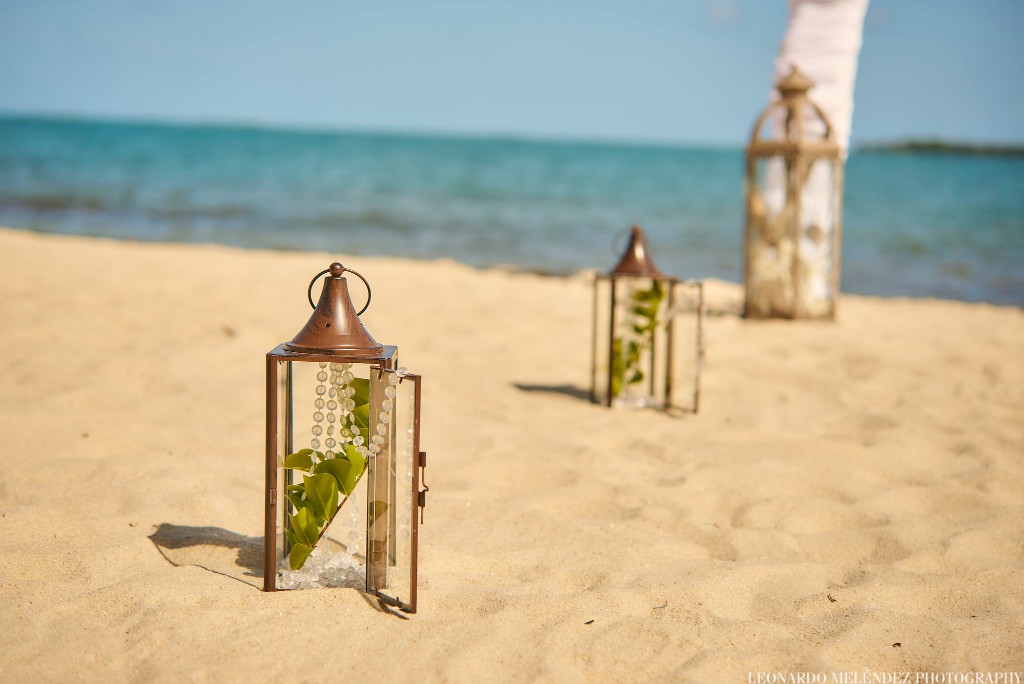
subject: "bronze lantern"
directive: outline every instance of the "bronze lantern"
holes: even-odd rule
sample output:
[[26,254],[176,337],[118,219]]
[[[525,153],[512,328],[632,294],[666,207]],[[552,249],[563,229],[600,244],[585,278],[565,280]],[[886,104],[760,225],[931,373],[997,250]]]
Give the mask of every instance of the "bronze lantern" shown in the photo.
[[[314,313],[292,341],[279,345],[266,355],[266,475],[264,591],[343,585],[360,589],[410,614],[416,610],[418,535],[418,514],[425,503],[426,486],[421,489],[427,456],[420,449],[420,377],[396,366],[397,347],[378,344],[358,317],[370,305],[370,287],[365,277],[337,262],[311,280],[307,294]],[[346,272],[361,279],[366,288],[367,302],[357,314],[350,296]],[[327,274],[318,303],[313,305],[312,290],[319,277]]]
[[700,376],[703,354],[704,289],[701,281],[680,281],[659,271],[649,254],[644,232],[640,226],[632,226],[628,243],[617,264],[609,273],[597,276],[594,283],[591,379],[591,400],[606,406],[654,407],[667,410],[698,411],[700,396]]
[[779,96],[756,120],[746,155],[745,316],[753,318],[834,319],[839,286],[843,173],[842,158],[832,125],[823,110],[806,95],[813,82],[795,68],[777,84]]

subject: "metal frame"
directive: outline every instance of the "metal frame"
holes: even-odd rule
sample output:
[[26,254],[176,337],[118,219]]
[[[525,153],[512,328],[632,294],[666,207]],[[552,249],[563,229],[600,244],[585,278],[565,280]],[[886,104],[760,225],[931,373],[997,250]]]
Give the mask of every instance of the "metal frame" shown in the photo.
[[[834,319],[839,291],[841,262],[843,163],[840,147],[835,138],[833,126],[822,108],[806,96],[813,83],[795,68],[776,85],[781,96],[760,113],[754,124],[749,145],[746,149],[744,257],[744,316],[754,318],[776,317],[785,318],[815,318]],[[784,213],[788,208],[790,217],[783,229],[795,246],[789,276],[794,306],[791,311],[778,311],[770,305],[767,311],[751,306],[754,276],[752,258],[755,230],[754,198],[760,196],[758,160],[782,159],[786,165]],[[831,161],[833,171],[832,208],[833,217],[829,281],[832,293],[825,314],[809,314],[801,306],[800,261],[798,247],[800,239],[802,196],[811,168],[820,160]],[[784,113],[786,124],[783,139],[762,140],[761,131],[771,114],[777,111]],[[822,138],[806,138],[805,118],[810,111],[825,125]]]
[[[282,344],[266,355],[266,418],[264,552],[264,591],[276,592],[277,556],[277,525],[280,512],[282,528],[287,524],[288,505],[286,500],[279,507],[278,471],[277,458],[280,435],[279,428],[284,431],[285,449],[290,448],[291,435],[294,431],[292,411],[292,363],[303,362],[353,363],[378,368],[392,369],[396,363],[397,347],[385,346],[377,358],[356,357],[343,353],[309,352],[290,351]],[[283,416],[278,414],[281,410],[279,391],[281,376],[280,371],[283,362],[287,380]]]
[[[694,286],[697,290],[696,356],[693,389],[693,413],[699,412],[701,374],[704,352],[705,301],[704,296],[704,282],[697,280],[681,281],[674,277],[659,277],[624,275],[599,274],[595,277],[592,312],[591,377],[590,393],[591,401],[611,408],[615,402],[612,393],[612,360],[616,327],[619,283],[627,280],[640,279],[662,282],[667,290],[664,327],[665,334],[664,349],[659,352],[659,346],[655,343],[650,346],[650,393],[664,410],[676,409],[683,410],[674,400],[675,384],[675,367],[676,317],[674,313],[677,297],[677,289],[681,286]],[[605,389],[604,395],[598,396],[597,383],[599,368],[599,335],[607,338],[606,352]],[[607,330],[598,329],[601,300],[599,289],[606,282],[611,290],[607,299],[609,310]],[[665,375],[660,388],[657,383],[655,369],[663,366]]]

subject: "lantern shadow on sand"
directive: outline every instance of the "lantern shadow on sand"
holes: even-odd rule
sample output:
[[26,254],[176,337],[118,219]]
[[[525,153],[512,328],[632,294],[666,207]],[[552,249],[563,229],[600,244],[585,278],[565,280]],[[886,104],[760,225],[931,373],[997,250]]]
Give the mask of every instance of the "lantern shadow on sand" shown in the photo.
[[[312,306],[312,288],[321,275],[328,274],[310,320],[291,341],[280,345],[267,354],[265,543],[264,548],[264,590],[342,586],[357,587],[406,612],[416,611],[416,594],[419,510],[425,503],[425,490],[420,490],[426,458],[419,445],[420,377],[397,367],[397,347],[379,344],[364,327],[358,316],[370,305],[370,286],[360,274],[335,263],[312,279],[307,296]],[[357,276],[367,287],[367,303],[358,314],[350,297],[346,272]]]
[[594,283],[591,382],[590,400],[608,406],[635,406],[696,413],[699,409],[701,368],[703,357],[704,289],[700,281],[680,281],[674,277],[664,275],[654,264],[648,252],[644,232],[639,226],[632,226],[629,241],[616,266],[607,274],[597,276]]
[[822,109],[806,96],[813,83],[795,67],[778,84],[779,98],[757,117],[746,153],[745,316],[753,318],[834,319],[839,283],[841,232],[842,159],[832,126]]

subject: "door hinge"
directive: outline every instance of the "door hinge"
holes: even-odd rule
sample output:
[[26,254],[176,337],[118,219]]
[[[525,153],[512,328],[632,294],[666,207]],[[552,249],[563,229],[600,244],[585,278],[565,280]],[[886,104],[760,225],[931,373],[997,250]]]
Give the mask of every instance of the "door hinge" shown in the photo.
[[418,465],[420,469],[420,482],[424,488],[418,492],[418,505],[420,509],[420,525],[424,522],[424,511],[426,504],[426,495],[430,488],[425,482],[425,471],[427,460],[427,452],[421,451],[418,458]]

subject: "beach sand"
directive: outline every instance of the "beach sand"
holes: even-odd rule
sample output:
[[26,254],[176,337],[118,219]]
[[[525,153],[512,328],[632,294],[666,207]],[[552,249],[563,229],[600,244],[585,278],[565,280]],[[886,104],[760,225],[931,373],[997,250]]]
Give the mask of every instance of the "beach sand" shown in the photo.
[[[746,682],[765,672],[1024,671],[1024,313],[1019,309],[944,301],[842,297],[837,323],[743,321],[737,285],[711,282],[702,414],[672,418],[656,411],[610,411],[589,403],[590,276],[559,278],[433,262],[50,236],[0,229],[0,435],[0,681],[635,681]],[[338,258],[371,280],[375,297],[363,321],[379,341],[399,345],[402,364],[424,376],[423,436],[430,493],[421,534],[419,613],[406,620],[383,611],[353,588],[262,593],[264,356],[306,323],[308,278]]]

